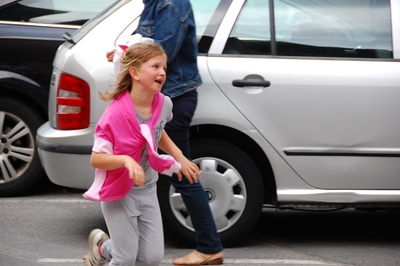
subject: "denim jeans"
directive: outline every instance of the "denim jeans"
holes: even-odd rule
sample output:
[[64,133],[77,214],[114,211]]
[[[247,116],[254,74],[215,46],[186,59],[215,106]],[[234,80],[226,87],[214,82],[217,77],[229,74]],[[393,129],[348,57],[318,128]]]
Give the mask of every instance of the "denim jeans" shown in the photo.
[[[175,173],[172,177],[168,176],[165,176],[181,195],[191,219],[196,235],[196,250],[202,253],[209,254],[217,253],[223,250],[222,244],[218,234],[216,228],[210,207],[204,190],[200,182],[196,183],[190,184],[187,178],[184,177],[181,182]],[[187,158],[190,158],[190,144],[189,139],[178,141],[175,143],[182,151]],[[167,129],[168,134],[170,133]]]

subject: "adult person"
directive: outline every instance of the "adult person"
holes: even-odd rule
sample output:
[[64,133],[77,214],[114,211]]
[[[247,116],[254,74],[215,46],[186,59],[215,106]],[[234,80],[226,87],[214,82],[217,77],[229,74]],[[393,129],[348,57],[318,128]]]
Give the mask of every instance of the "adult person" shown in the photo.
[[[190,159],[189,127],[198,101],[197,89],[202,83],[197,64],[197,55],[198,51],[194,16],[190,0],[143,0],[144,6],[136,32],[144,37],[153,39],[163,47],[167,55],[167,79],[162,89],[162,93],[172,99],[173,105],[173,119],[165,126],[165,130],[173,141],[182,151],[185,156]],[[191,184],[185,177],[180,182],[175,174],[171,177],[166,177],[181,195],[191,219],[196,235],[196,250],[180,258],[173,259],[174,265],[194,265],[221,264],[223,260],[223,247],[217,231],[205,192],[200,182]],[[107,58],[112,61],[114,51],[107,53]]]

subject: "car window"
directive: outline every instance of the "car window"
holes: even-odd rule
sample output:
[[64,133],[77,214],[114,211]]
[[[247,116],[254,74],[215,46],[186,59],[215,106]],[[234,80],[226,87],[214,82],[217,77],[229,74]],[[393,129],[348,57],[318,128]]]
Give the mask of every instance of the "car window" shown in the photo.
[[239,15],[223,51],[224,54],[246,54],[267,55],[271,53],[270,44],[270,36],[269,1],[261,0],[250,0],[246,2]]
[[196,35],[198,43],[198,47],[199,53],[207,53],[218,29],[220,24],[230,5],[233,0],[223,0],[219,1],[213,0],[191,0],[192,5],[195,19],[196,27]]
[[214,13],[218,6],[219,2],[220,1],[210,0],[192,0],[192,5],[195,19],[196,27],[196,31],[197,39],[199,40],[204,33]]
[[[274,38],[270,38],[270,22],[268,1],[256,0],[249,0],[244,5],[227,42],[223,54],[244,54],[294,56],[340,57],[361,58],[393,58],[390,17],[390,0],[278,0],[274,1]],[[271,54],[271,46],[276,47]]]
[[83,25],[88,20],[93,17],[116,0],[35,0],[5,0],[0,2],[0,20],[6,21],[40,23],[78,25]]
[[72,44],[76,43],[82,39],[85,35],[99,23],[111,14],[113,13],[124,5],[129,1],[115,0],[114,0],[112,4],[107,7],[93,17],[82,26],[79,30],[75,31],[68,41]]

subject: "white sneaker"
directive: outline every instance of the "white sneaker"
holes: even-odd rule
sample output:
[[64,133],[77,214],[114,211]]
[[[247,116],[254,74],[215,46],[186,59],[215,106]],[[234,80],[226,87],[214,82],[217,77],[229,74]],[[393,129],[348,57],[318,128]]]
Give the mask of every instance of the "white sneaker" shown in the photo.
[[85,258],[85,266],[96,266],[107,265],[108,261],[100,255],[99,250],[99,245],[103,243],[105,240],[109,239],[109,237],[106,233],[99,229],[93,229],[89,235],[88,242],[88,253],[86,257]]

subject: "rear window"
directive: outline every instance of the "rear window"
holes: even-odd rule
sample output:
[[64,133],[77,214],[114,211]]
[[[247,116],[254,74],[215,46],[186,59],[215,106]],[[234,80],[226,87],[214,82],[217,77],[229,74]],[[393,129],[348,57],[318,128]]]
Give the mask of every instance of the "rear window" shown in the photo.
[[104,9],[102,11],[92,18],[84,25],[78,30],[74,32],[72,36],[70,38],[69,42],[73,44],[78,42],[93,28],[103,20],[109,16],[111,14],[129,2],[131,1],[129,0],[114,0],[113,3]]

